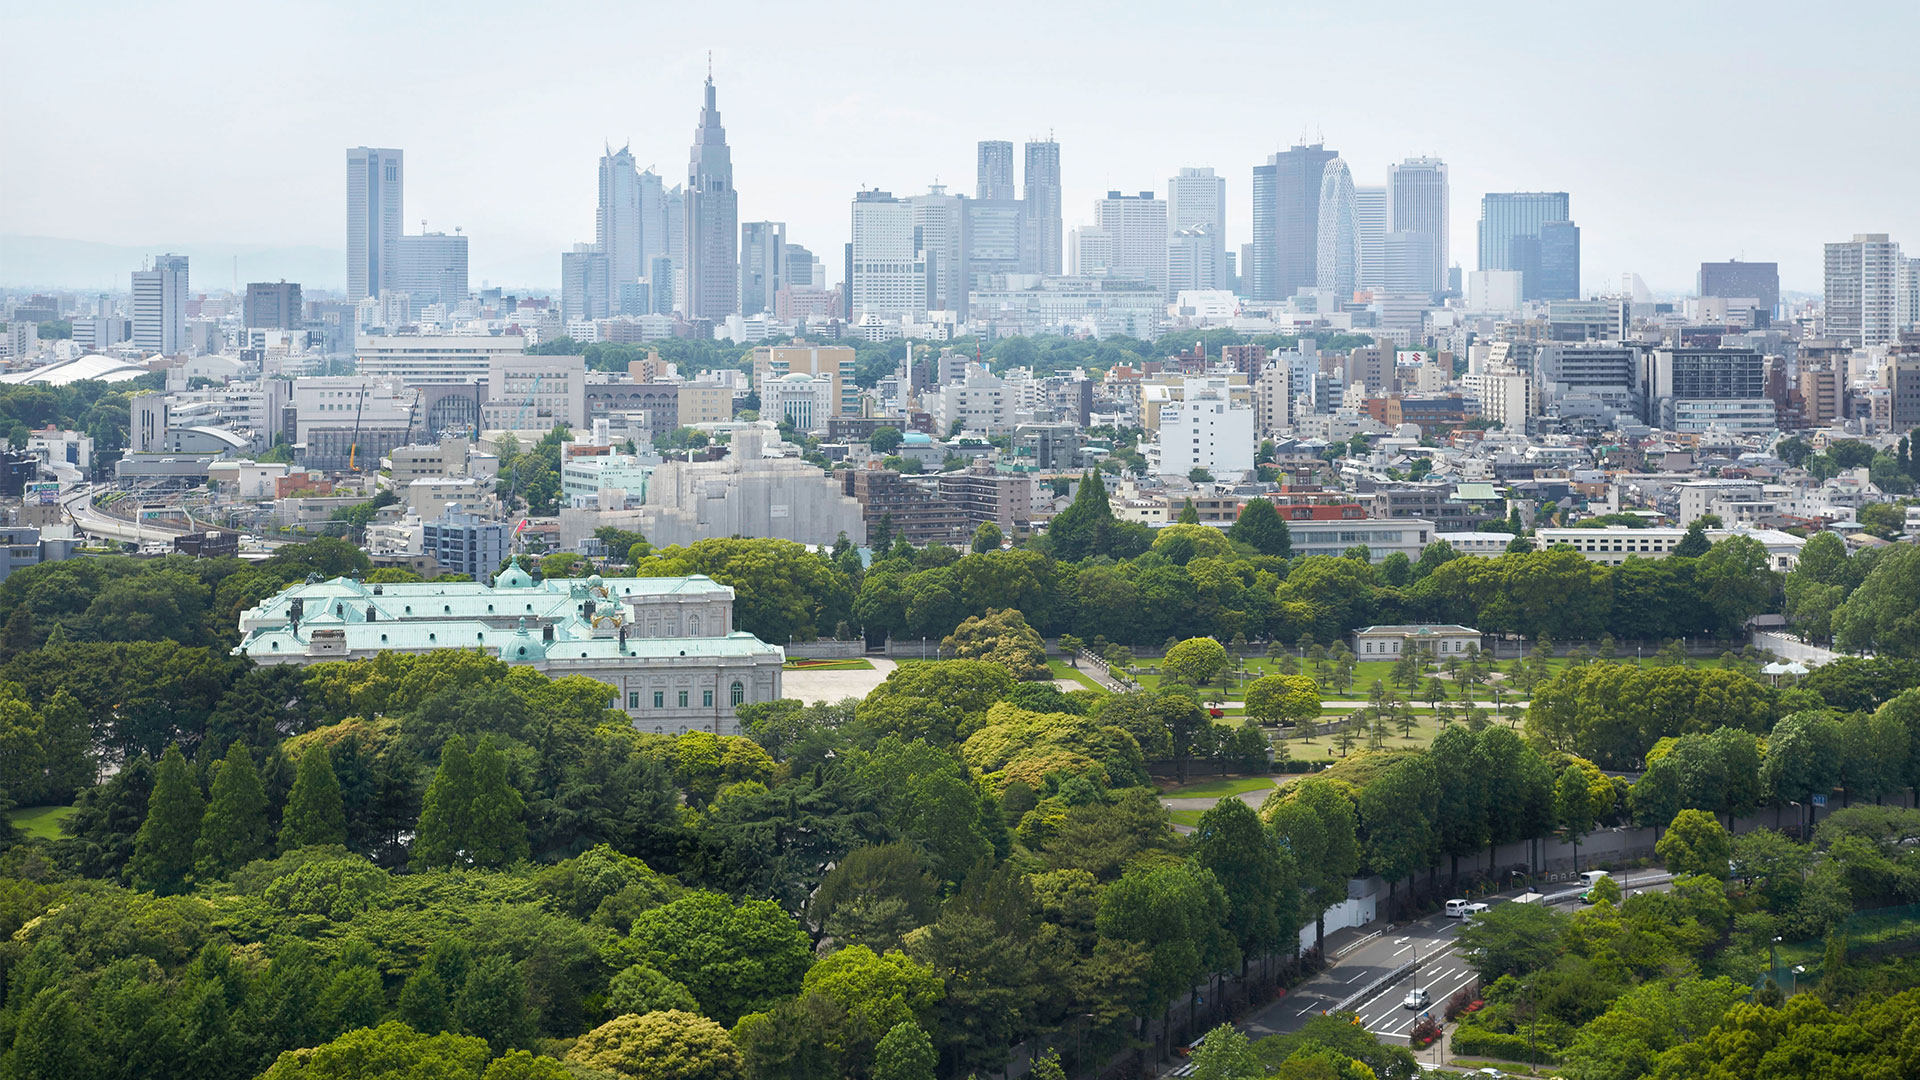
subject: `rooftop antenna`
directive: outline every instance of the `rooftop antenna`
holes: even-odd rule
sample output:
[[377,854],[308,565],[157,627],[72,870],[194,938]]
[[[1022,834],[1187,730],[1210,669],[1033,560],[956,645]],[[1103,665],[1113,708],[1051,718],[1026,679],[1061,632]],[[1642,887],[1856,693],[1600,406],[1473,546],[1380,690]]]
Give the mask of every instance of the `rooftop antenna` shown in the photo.
[[708,67],[707,78],[710,83],[712,79],[712,51],[708,49]]

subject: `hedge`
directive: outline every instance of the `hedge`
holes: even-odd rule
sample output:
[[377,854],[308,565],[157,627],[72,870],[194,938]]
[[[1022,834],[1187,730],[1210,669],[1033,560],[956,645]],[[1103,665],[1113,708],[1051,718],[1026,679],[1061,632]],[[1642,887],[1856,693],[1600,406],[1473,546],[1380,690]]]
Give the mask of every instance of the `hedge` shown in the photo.
[[1557,1058],[1545,1048],[1538,1048],[1530,1054],[1527,1037],[1521,1035],[1500,1033],[1473,1026],[1462,1025],[1455,1029],[1449,1044],[1451,1054],[1466,1056],[1483,1056],[1518,1062],[1534,1060],[1542,1064],[1553,1064]]

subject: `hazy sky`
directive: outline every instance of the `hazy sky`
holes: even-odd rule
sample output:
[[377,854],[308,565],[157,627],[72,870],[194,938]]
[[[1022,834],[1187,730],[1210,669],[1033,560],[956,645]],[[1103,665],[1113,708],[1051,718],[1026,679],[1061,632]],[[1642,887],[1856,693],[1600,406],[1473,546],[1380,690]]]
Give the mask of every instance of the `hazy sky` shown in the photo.
[[[1494,4],[1178,3],[738,4],[6,3],[0,111],[0,232],[143,246],[192,243],[344,248],[345,147],[362,144],[405,149],[407,231],[460,227],[471,236],[472,282],[558,288],[558,252],[593,235],[596,163],[604,141],[630,142],[640,163],[682,180],[710,48],[744,220],[780,220],[839,277],[852,193],[863,185],[912,194],[936,179],[971,195],[976,139],[1055,135],[1061,141],[1067,230],[1091,217],[1091,201],[1108,189],[1160,191],[1179,166],[1210,165],[1228,179],[1230,244],[1247,240],[1251,167],[1313,130],[1349,161],[1357,183],[1384,183],[1388,163],[1417,153],[1441,156],[1451,167],[1453,261],[1475,270],[1478,198],[1488,190],[1568,190],[1583,238],[1583,285],[1591,290],[1634,270],[1656,290],[1690,290],[1701,259],[1778,260],[1785,288],[1819,290],[1822,242],[1882,231],[1920,250],[1920,68],[1912,55],[1920,5],[1905,3],[1726,3]],[[32,268],[0,267],[0,280],[31,280]]]

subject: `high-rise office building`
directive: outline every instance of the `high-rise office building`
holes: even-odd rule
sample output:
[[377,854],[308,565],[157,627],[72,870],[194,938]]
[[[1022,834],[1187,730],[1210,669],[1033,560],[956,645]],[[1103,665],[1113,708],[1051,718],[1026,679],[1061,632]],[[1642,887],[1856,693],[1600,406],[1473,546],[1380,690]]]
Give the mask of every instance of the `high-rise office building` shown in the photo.
[[[1191,244],[1201,235],[1210,237],[1216,248],[1213,252],[1180,259],[1201,275],[1197,280],[1178,282],[1173,289],[1215,289],[1224,287],[1224,251],[1226,199],[1224,177],[1216,176],[1213,169],[1184,167],[1168,181],[1167,211],[1169,238],[1188,231],[1187,243]],[[1204,233],[1190,232],[1204,227]]]
[[1749,262],[1736,260],[1725,262],[1704,262],[1700,264],[1697,285],[1698,296],[1732,299],[1752,299],[1757,301],[1763,312],[1770,319],[1777,311],[1779,300],[1779,278],[1777,262]]
[[1490,193],[1484,196],[1479,231],[1479,258],[1482,270],[1514,270],[1522,273],[1523,299],[1561,299],[1578,297],[1578,230],[1572,223],[1569,196],[1564,192],[1526,192],[1522,193]]
[[1431,266],[1424,274],[1413,267],[1399,267],[1389,271],[1389,275],[1401,281],[1432,283],[1417,291],[1433,293],[1445,290],[1450,256],[1449,238],[1450,200],[1447,166],[1437,158],[1415,157],[1390,167],[1387,194],[1387,232],[1425,234],[1432,238],[1430,245],[1407,239],[1400,244],[1402,252],[1430,250]]
[[981,284],[991,275],[1034,272],[1023,264],[1023,249],[1025,241],[1024,204],[1017,198],[963,200],[962,212],[963,246],[966,261],[965,274],[969,289]]
[[659,298],[663,292],[657,280],[653,287],[656,309],[660,314],[683,310],[686,290],[686,194],[682,184],[663,191],[663,203],[667,223],[666,228],[668,271],[664,291],[667,302],[662,307]]
[[568,323],[606,318],[611,314],[611,255],[597,246],[578,242],[571,251],[562,253],[562,296],[561,311],[563,322]]
[[394,287],[396,246],[402,231],[404,176],[403,150],[362,147],[347,149],[347,285],[349,302],[356,302]]
[[1377,185],[1354,185],[1354,211],[1360,250],[1360,267],[1358,282],[1360,288],[1377,291],[1387,288],[1386,246],[1387,220],[1387,188]]
[[1050,139],[1025,143],[1024,184],[1025,225],[1029,240],[1024,256],[1032,268],[1029,272],[1055,276],[1061,273],[1063,261],[1062,193],[1059,143]]
[[977,144],[977,171],[976,198],[983,200],[1012,200],[1020,197],[1014,182],[1014,149],[1012,141],[984,140]]
[[627,311],[629,302],[637,300],[637,285],[644,268],[642,242],[641,186],[635,160],[628,147],[614,153],[609,145],[599,163],[596,220],[596,247],[607,256],[609,283],[609,303],[615,310]]
[[1538,239],[1539,255],[1537,282],[1532,299],[1556,300],[1580,298],[1580,234],[1578,226],[1570,221],[1552,221],[1541,225]]
[[686,294],[680,308],[689,318],[719,321],[738,311],[737,204],[729,150],[716,101],[715,87],[710,73],[704,85],[704,100],[691,149],[684,200],[684,229]]
[[243,306],[243,325],[250,329],[258,328],[288,330],[300,329],[304,324],[300,284],[283,282],[248,283]]
[[427,304],[440,303],[451,309],[467,299],[469,292],[468,259],[468,237],[459,233],[430,232],[399,237],[395,252],[393,277],[390,291],[407,293],[414,314]]
[[798,244],[785,243],[785,265],[781,277],[781,285],[797,289],[825,288],[824,265],[810,250]]
[[155,257],[151,269],[132,272],[131,299],[132,342],[137,348],[154,350],[169,357],[187,350],[185,307],[189,285],[188,257],[181,255],[168,254]]
[[1892,343],[1898,337],[1900,309],[1899,287],[1908,269],[1899,244],[1890,240],[1888,234],[1855,234],[1850,242],[1825,244],[1824,283],[1825,336],[1847,340],[1862,348]]
[[1168,242],[1168,295],[1175,298],[1183,291],[1225,288],[1229,275],[1217,260],[1224,257],[1219,240],[1210,225],[1196,225],[1176,231]]
[[1405,296],[1428,296],[1441,290],[1432,278],[1435,237],[1429,232],[1398,231],[1386,234],[1382,242],[1383,263],[1379,288],[1390,294]]
[[676,208],[670,206],[661,177],[650,167],[637,175],[637,191],[639,210],[640,274],[651,276],[655,258],[665,258],[671,263],[678,255],[678,247],[671,239],[679,233]]
[[1111,238],[1112,252],[1109,273],[1114,276],[1141,279],[1165,294],[1168,286],[1168,245],[1167,204],[1150,191],[1143,191],[1131,197],[1118,191],[1109,191],[1104,199],[1095,200],[1094,216],[1096,226]]
[[964,242],[964,198],[946,193],[944,185],[931,185],[928,193],[911,197],[920,251],[924,261],[927,280],[927,302],[929,310],[958,311],[964,318],[969,287]]
[[1335,157],[1324,165],[1318,205],[1316,272],[1316,288],[1331,293],[1335,304],[1344,304],[1352,300],[1358,284],[1361,262],[1360,238],[1355,206],[1355,191],[1350,170],[1342,158]]
[[1267,164],[1255,167],[1253,179],[1251,265],[1240,269],[1254,299],[1281,300],[1317,286],[1318,232],[1320,192],[1327,162],[1339,156],[1317,143],[1270,155]]
[[869,315],[891,320],[921,317],[928,309],[926,262],[918,242],[913,201],[895,198],[888,191],[860,191],[852,204],[852,225],[849,264],[850,317],[856,319]]
[[742,222],[740,229],[740,312],[745,315],[754,315],[772,310],[776,293],[785,283],[785,226],[783,222]]

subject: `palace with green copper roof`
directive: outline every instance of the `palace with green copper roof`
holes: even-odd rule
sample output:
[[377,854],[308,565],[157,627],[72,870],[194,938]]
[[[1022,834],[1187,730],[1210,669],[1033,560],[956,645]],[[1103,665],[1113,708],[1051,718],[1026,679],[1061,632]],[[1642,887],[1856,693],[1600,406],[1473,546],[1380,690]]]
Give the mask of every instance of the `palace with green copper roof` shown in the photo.
[[738,735],[737,705],[778,699],[785,651],[733,626],[734,589],[705,577],[549,579],[537,582],[516,565],[500,575],[492,586],[477,582],[368,584],[344,577],[295,585],[245,611],[240,618],[242,642],[232,651],[262,664],[299,664],[372,658],[383,652],[414,653],[453,648],[476,649],[510,663],[530,665],[552,676],[583,675],[609,684],[615,705],[626,710],[639,730],[667,734],[701,731]]

